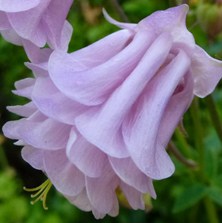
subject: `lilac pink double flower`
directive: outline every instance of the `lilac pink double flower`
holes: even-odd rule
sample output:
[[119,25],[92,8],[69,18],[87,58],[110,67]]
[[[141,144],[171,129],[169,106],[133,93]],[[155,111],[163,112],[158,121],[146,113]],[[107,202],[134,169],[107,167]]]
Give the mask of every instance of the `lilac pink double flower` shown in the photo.
[[92,211],[96,218],[101,218],[108,214],[115,217],[118,213],[118,202],[116,193],[117,189],[122,191],[133,209],[145,209],[143,195],[149,193],[154,199],[156,195],[151,181],[167,178],[172,175],[175,167],[165,149],[174,131],[190,104],[194,96],[205,97],[212,92],[222,76],[222,62],[211,57],[202,49],[196,45],[192,35],[186,28],[185,21],[188,8],[186,4],[163,11],[158,11],[136,24],[120,23],[112,19],[106,14],[107,19],[122,29],[80,50],[70,53],[60,50],[51,51],[44,55],[45,61],[40,60],[42,51],[36,51],[37,56],[27,66],[34,72],[34,77],[25,79],[16,83],[16,89],[14,93],[31,100],[27,105],[8,107],[11,111],[24,117],[19,120],[6,123],[3,129],[5,135],[10,138],[18,140],[16,144],[24,146],[22,152],[23,158],[35,168],[44,171],[55,187],[76,206],[85,211]]

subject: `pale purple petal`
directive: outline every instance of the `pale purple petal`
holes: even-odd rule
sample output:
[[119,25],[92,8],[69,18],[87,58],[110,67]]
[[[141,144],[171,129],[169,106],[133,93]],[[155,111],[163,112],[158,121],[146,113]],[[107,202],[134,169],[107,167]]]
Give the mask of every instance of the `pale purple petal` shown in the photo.
[[44,171],[43,159],[44,151],[42,150],[37,149],[29,146],[25,146],[22,150],[21,155],[22,153],[22,158],[32,166],[33,168]]
[[[69,10],[72,4],[73,0],[62,0],[64,1],[58,0],[51,0],[49,5],[48,8],[43,15],[43,22],[46,32],[49,43],[49,44],[53,49],[58,48],[64,43],[61,42],[61,35],[64,25],[65,20]],[[68,36],[70,33],[69,34],[70,30],[72,34],[72,30],[70,26],[68,26]]]
[[35,82],[35,79],[33,78],[26,78],[24,79],[23,79],[19,81],[15,82],[15,88],[17,89],[12,91],[12,92],[17,95],[25,97],[30,99],[31,94],[33,89],[33,86]]
[[7,110],[8,110],[13,113],[14,113],[23,117],[27,117],[31,116],[35,111],[36,113],[36,109],[37,109],[35,105],[34,106],[33,102],[30,102],[26,104],[21,106],[17,105],[19,106],[7,106]]
[[70,126],[65,125],[61,123],[59,123],[51,119],[46,119],[45,121],[41,122],[37,122],[27,121],[21,126],[21,130],[22,132],[20,133],[21,137],[26,143],[34,146],[35,147],[44,149],[55,150],[62,148],[64,148],[66,144],[68,139],[68,135],[70,130]]
[[25,11],[35,7],[40,3],[40,0],[9,0],[0,0],[0,11],[11,12],[16,12]]
[[70,125],[75,123],[74,122],[75,117],[82,113],[82,112],[86,110],[85,106],[82,105],[76,102],[71,100],[65,96],[60,92],[57,89],[49,78],[38,78],[36,81],[33,92],[32,93],[32,99],[35,104],[42,113],[63,123],[70,124]]
[[5,136],[11,139],[17,139],[17,140],[21,139],[20,135],[20,131],[22,131],[21,128],[22,127],[24,122],[25,122],[25,119],[19,119],[21,120],[14,121],[10,121],[5,124],[2,129],[3,132]]
[[194,94],[199,97],[204,97],[212,93],[218,83],[222,77],[222,61],[217,60],[211,57],[201,48],[197,46],[196,46],[193,57],[192,65],[191,70],[193,75],[194,81]]
[[[43,26],[40,22],[44,12],[47,8],[48,7],[51,0],[44,0],[39,3],[38,7],[33,8],[27,11],[25,11],[21,13],[17,12],[8,14],[9,21],[12,27],[16,32],[20,36],[25,39],[28,39],[40,47],[45,45],[46,40],[47,42],[47,37]],[[29,21],[30,22],[25,22],[25,21]]]
[[71,127],[55,121],[51,119],[46,119],[39,122],[29,119],[20,119],[19,121],[15,121],[7,122],[3,127],[4,134],[8,137],[14,139],[20,139],[25,142],[25,143],[34,147],[49,150],[55,150],[59,149],[64,148],[67,142],[69,134]]
[[121,159],[109,157],[110,162],[112,167],[115,172],[120,178],[120,179],[128,185],[132,186],[133,187],[137,190],[143,193],[150,193],[155,199],[156,195],[155,192],[153,190],[152,180],[149,178],[139,170],[133,162],[131,158],[127,158]]
[[2,37],[6,40],[16,45],[21,46],[22,44],[22,39],[14,30],[10,29],[5,29],[7,30],[2,30],[1,33]]
[[176,57],[163,69],[155,77],[148,85],[146,90],[140,99],[135,109],[136,113],[128,117],[123,126],[123,136],[129,152],[133,160],[140,169],[142,171],[148,176],[153,179],[160,179],[168,177],[173,173],[174,167],[172,162],[164,149],[158,150],[159,146],[156,146],[157,134],[160,127],[161,119],[163,115],[166,105],[180,81],[182,77],[186,74],[189,69],[190,63],[189,57],[181,50]]
[[193,79],[190,72],[186,74],[184,78],[178,86],[168,103],[161,121],[161,128],[159,129],[158,136],[157,138],[162,147],[166,147],[176,127],[179,123],[181,120],[184,113],[188,108],[193,98]]
[[103,9],[103,14],[107,21],[112,24],[121,28],[130,30],[135,31],[133,30],[137,28],[137,24],[129,23],[120,22],[115,20],[111,17],[109,15],[105,9]]
[[166,58],[169,52],[170,48],[172,44],[170,36],[168,34],[164,34],[158,37],[147,51],[135,69],[117,90],[116,90],[102,107],[93,109],[86,113],[76,118],[76,125],[81,134],[90,142],[95,145],[108,155],[120,158],[128,157],[129,156],[128,152],[125,147],[124,143],[122,139],[121,128],[120,130],[121,124],[133,105],[136,101],[148,82],[158,70],[161,66]]
[[117,203],[117,198],[115,192],[119,182],[119,180],[115,175],[109,165],[107,165],[104,170],[104,172],[102,176],[98,178],[94,178],[86,177],[86,188],[89,199],[94,209],[98,211],[98,213],[105,214],[109,213]]
[[181,5],[176,7],[170,8],[164,11],[158,11],[149,16],[138,23],[138,28],[141,29],[147,29],[151,32],[153,32],[157,35],[162,34],[160,33],[166,32],[171,33],[174,43],[184,43],[183,47],[185,48],[189,48],[193,49],[195,45],[195,42],[192,34],[187,30],[186,25],[186,15],[189,9],[188,5],[182,4],[184,5]]
[[97,148],[84,139],[81,135],[78,134],[77,137],[74,130],[72,130],[67,144],[66,151],[67,156],[71,162],[83,172],[86,176],[93,177],[100,177],[102,173],[104,168],[108,161],[107,156]]
[[66,196],[75,196],[79,194],[84,188],[85,184],[85,180],[84,176],[74,165],[70,163],[65,154],[65,149],[60,149],[62,150],[52,151],[45,151],[44,154],[44,168],[47,175],[57,190]]
[[134,210],[138,210],[139,209],[144,210],[145,208],[144,202],[143,199],[143,194],[127,184],[126,184],[123,182],[121,182],[121,189],[125,195],[130,205]]
[[[146,49],[150,44],[153,38],[153,36],[147,33],[141,32],[134,39],[125,49],[118,53],[113,57],[101,64],[90,69],[84,65],[85,61],[81,62],[81,58],[76,59],[74,58],[75,54],[69,55],[64,53],[58,52],[54,52],[50,58],[49,65],[49,72],[50,76],[57,87],[66,95],[72,99],[76,100],[84,104],[88,105],[92,105],[101,104],[113,90],[113,88],[117,87],[135,67],[139,61],[146,50]],[[98,50],[95,49],[94,53],[98,54],[96,52],[100,50],[100,44]],[[83,60],[87,60],[87,58],[83,58]],[[128,59],[126,61],[126,55]],[[94,47],[90,50],[92,51]],[[104,55],[102,58],[104,59]]]
[[92,206],[91,205],[88,197],[86,191],[85,187],[77,196],[66,196],[69,201],[77,207],[84,211],[90,211],[92,210]]
[[52,49],[46,48],[40,48],[35,45],[31,42],[27,40],[23,40],[23,46],[28,57],[31,62],[36,64],[43,63],[47,61],[48,61],[49,57],[52,52]]
[[0,30],[5,30],[10,28],[10,24],[7,17],[6,13],[0,11]]

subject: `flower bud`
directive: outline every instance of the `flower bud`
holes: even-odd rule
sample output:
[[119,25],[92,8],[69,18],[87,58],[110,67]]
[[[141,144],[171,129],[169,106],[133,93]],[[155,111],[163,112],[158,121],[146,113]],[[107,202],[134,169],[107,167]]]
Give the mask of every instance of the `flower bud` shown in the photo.
[[205,4],[200,4],[197,8],[197,18],[202,28],[207,34],[209,37],[214,38],[222,31],[222,22],[221,24],[222,16],[222,5],[213,4],[209,4],[207,3]]

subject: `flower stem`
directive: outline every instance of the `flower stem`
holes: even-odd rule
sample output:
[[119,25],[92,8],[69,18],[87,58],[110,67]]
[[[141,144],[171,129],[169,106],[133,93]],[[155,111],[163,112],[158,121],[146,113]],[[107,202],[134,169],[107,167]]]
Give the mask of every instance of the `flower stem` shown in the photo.
[[170,142],[168,146],[169,151],[170,150],[177,160],[178,160],[186,166],[193,169],[197,168],[197,164],[192,160],[188,159],[185,157],[183,155],[178,149],[175,144],[171,141]]
[[204,197],[204,202],[205,206],[208,216],[209,222],[212,223],[219,223],[219,221],[217,215],[217,214],[214,203],[212,201],[210,198],[206,197],[205,199]]
[[203,136],[201,120],[200,116],[201,112],[200,113],[199,107],[198,98],[194,98],[191,108],[191,113],[194,124],[195,132],[195,146],[198,151],[199,155],[199,160],[200,172],[202,179],[204,175],[203,171],[204,169],[204,164],[205,154],[203,142]]
[[0,133],[0,166],[3,166],[1,167],[7,169],[5,168],[9,167],[8,161],[6,156],[5,153],[5,152],[2,145],[4,143],[4,139],[5,139]]
[[221,122],[216,106],[213,98],[212,95],[208,95],[210,96],[206,97],[206,103],[209,110],[210,116],[213,124],[220,140],[222,143],[222,126]]
[[111,3],[116,11],[119,15],[123,22],[129,22],[129,20],[122,8],[119,3],[118,0],[110,0]]

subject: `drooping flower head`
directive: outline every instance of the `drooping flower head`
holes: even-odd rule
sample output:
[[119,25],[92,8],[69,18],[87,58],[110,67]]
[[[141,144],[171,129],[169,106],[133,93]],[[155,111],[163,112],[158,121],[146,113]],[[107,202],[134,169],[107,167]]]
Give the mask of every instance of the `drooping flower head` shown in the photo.
[[67,14],[72,4],[73,0],[11,0],[0,0],[0,32],[6,40],[15,44],[22,45],[22,40],[28,40],[39,47],[43,47],[47,42],[51,48],[56,48],[60,47],[62,38],[61,35],[64,28],[68,33],[72,29],[71,25],[66,21]]
[[185,20],[188,8],[185,4],[177,7],[155,13],[136,24],[127,24],[117,22],[108,17],[109,21],[119,26],[123,29],[112,34],[85,48],[69,54],[60,50],[56,50],[45,57],[45,61],[36,60],[28,65],[35,74],[34,78],[25,79],[16,83],[16,94],[29,98],[31,102],[23,106],[12,106],[10,110],[24,117],[17,121],[8,122],[3,129],[5,135],[10,138],[18,140],[17,144],[24,146],[22,152],[23,158],[35,168],[43,170],[55,187],[76,206],[85,211],[92,211],[96,218],[101,218],[108,214],[115,217],[118,213],[118,201],[116,195],[116,190],[122,190],[133,209],[144,209],[143,195],[149,193],[152,197],[156,197],[152,183],[153,179],[157,180],[169,177],[174,171],[174,166],[166,151],[166,147],[177,125],[190,104],[194,96],[204,97],[212,92],[222,75],[222,62],[212,58],[203,50],[195,44],[192,34],[186,29]]

